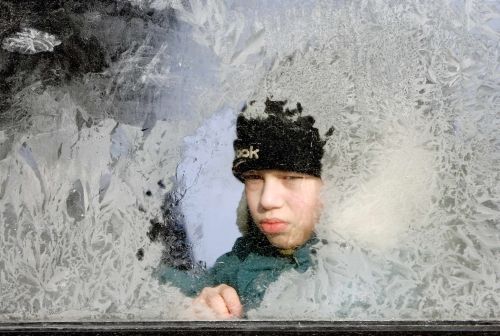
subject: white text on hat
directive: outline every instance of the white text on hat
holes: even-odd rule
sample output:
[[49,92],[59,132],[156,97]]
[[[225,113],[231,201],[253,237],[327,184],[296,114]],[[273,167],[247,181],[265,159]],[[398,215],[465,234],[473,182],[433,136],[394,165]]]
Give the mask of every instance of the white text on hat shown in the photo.
[[245,149],[238,149],[236,152],[236,158],[248,158],[253,159],[251,158],[259,159],[258,153],[259,151],[259,149],[254,149],[251,145],[249,149],[243,148]]

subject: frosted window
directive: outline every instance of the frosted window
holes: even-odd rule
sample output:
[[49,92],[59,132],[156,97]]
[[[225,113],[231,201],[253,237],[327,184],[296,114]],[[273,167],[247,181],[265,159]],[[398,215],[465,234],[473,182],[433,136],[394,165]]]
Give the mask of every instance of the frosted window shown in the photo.
[[402,4],[388,1],[218,1],[116,0],[49,4],[1,2],[0,97],[0,321],[190,319],[191,299],[173,285],[160,283],[154,271],[164,264],[181,271],[201,272],[232,247],[240,233],[235,223],[243,187],[231,174],[236,115],[248,99],[272,97],[299,102],[313,115],[322,135],[334,126],[323,160],[323,213],[315,231],[320,241],[313,256],[314,265],[305,272],[287,271],[268,287],[262,303],[244,312],[248,319],[381,320],[443,320],[498,319],[500,315],[500,153],[500,79],[499,75],[500,5],[495,1],[406,1]]

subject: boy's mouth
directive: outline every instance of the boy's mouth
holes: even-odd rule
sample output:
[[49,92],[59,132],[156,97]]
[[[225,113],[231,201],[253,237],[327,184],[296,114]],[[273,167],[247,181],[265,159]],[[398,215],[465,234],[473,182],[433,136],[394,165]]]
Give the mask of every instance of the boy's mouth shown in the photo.
[[279,219],[273,219],[265,219],[260,221],[260,226],[262,231],[267,234],[275,234],[284,232],[287,229],[288,223]]

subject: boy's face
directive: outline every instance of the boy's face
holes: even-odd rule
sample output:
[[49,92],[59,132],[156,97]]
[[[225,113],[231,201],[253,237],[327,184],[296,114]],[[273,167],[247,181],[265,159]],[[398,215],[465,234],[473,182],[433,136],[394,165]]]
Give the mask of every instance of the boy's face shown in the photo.
[[318,220],[321,209],[320,191],[322,182],[320,178],[309,175],[292,172],[275,170],[246,171],[243,175],[245,182],[245,190],[248,206],[252,217],[256,225],[267,238],[271,244],[281,249],[291,249],[303,245],[311,236]]

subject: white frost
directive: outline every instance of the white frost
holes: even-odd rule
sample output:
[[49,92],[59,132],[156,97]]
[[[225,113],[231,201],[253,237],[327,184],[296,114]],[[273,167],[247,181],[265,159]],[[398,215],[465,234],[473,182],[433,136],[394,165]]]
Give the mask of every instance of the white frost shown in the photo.
[[56,36],[33,28],[25,28],[20,32],[18,32],[11,36],[3,39],[2,48],[10,52],[17,52],[23,54],[34,54],[42,52],[52,52],[54,48],[62,43]]

